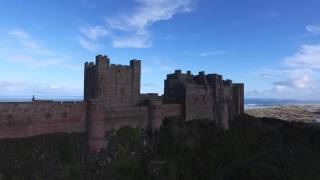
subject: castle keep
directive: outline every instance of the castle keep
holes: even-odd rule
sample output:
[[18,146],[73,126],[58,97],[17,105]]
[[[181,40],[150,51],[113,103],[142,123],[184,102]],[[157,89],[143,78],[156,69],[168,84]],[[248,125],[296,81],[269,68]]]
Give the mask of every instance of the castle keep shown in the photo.
[[170,117],[177,116],[182,117],[187,121],[191,120],[206,119],[214,121],[223,129],[228,129],[228,121],[236,115],[244,112],[244,84],[235,84],[230,80],[223,80],[221,75],[215,74],[206,75],[203,71],[196,75],[191,74],[191,72],[183,73],[177,69],[173,74],[169,74],[164,82],[164,96],[159,96],[156,94],[140,94],[141,64],[141,60],[131,60],[129,65],[118,65],[110,64],[109,57],[98,55],[95,62],[85,63],[84,72],[84,101],[78,102],[64,102],[46,101],[18,102],[0,103],[0,138],[16,138],[27,137],[42,134],[61,132],[69,133],[74,132],[87,132],[88,146],[90,150],[97,151],[105,147],[105,133],[111,130],[120,128],[122,126],[128,126],[148,129],[153,131],[159,128],[166,117]]

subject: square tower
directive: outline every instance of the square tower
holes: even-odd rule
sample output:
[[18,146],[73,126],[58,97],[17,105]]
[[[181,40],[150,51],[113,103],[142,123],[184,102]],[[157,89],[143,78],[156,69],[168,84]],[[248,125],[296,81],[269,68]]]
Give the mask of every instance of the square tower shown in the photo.
[[91,63],[86,62],[84,72],[85,77],[84,80],[84,100],[93,99],[98,99],[109,104],[116,105],[135,105],[139,99],[140,93],[141,62],[140,60],[131,60],[129,65],[120,65],[110,64],[110,59],[106,56],[97,55],[95,65],[92,61]]

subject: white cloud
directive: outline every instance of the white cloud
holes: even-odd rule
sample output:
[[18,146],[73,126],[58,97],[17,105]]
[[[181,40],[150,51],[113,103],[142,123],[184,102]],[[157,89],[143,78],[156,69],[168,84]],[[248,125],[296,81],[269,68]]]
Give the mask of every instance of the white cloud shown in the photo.
[[283,58],[281,62],[284,66],[280,68],[268,69],[263,69],[259,74],[265,78],[273,79],[273,87],[268,90],[264,91],[259,91],[264,93],[264,95],[284,97],[296,98],[301,97],[306,98],[310,98],[314,97],[316,98],[320,98],[320,94],[318,97],[320,86],[319,74],[320,66],[320,44],[316,45],[305,45],[301,46],[297,53],[287,57]]
[[318,25],[308,25],[306,26],[306,30],[312,33],[316,34],[320,34],[320,24],[316,24]]
[[47,48],[38,40],[25,30],[23,29],[15,29],[8,31],[8,37],[10,41],[7,42],[7,44],[3,44],[0,48],[0,59],[5,60],[11,62],[24,64],[28,67],[34,68],[38,68],[49,67],[53,65],[66,68],[79,70],[80,68],[75,65],[68,62],[73,58],[70,56],[65,54],[59,53]]
[[24,39],[29,38],[30,38],[30,35],[25,31],[21,29],[13,29],[15,30],[10,30],[8,33],[8,34],[13,36],[19,39],[24,38]]
[[319,69],[320,69],[320,44],[316,44],[318,45],[303,45],[297,53],[292,56],[287,57],[284,59],[284,63],[290,67],[300,68]]
[[200,54],[200,56],[204,57],[208,56],[215,55],[225,54],[225,51],[211,51],[209,52],[205,52]]
[[198,56],[205,57],[215,55],[222,55],[226,53],[227,52],[223,51],[217,50],[219,51],[209,51],[200,53],[198,52],[194,52],[184,51],[184,54],[194,56]]
[[87,38],[94,40],[98,39],[96,38],[104,37],[111,34],[107,29],[101,26],[85,26],[80,29],[80,31],[82,34],[83,35]]
[[175,14],[179,13],[190,12],[192,9],[193,0],[136,0],[139,4],[139,8],[136,9],[133,14],[121,15],[117,17],[111,18],[106,19],[109,26],[113,29],[124,31],[129,31],[136,30],[140,32],[144,32],[148,26],[150,26],[154,23],[158,21],[168,20],[172,18]]
[[85,49],[89,51],[96,52],[102,47],[98,41],[102,38],[103,38],[112,34],[110,31],[105,28],[101,26],[91,26],[87,25],[80,28],[80,33],[77,37],[77,40],[80,46]]
[[15,81],[1,80],[0,83],[0,87],[1,91],[3,89],[14,87],[18,87],[26,85],[28,83],[21,81]]
[[294,89],[301,90],[305,89],[310,88],[314,85],[314,81],[311,76],[305,74],[301,74],[301,75],[294,76],[290,76],[286,78],[287,79],[281,81],[277,81],[274,83],[275,87],[280,87],[285,88],[285,87]]
[[111,39],[113,47],[118,48],[147,48],[152,45],[151,34],[148,29],[151,26],[155,23],[161,21],[165,21],[170,19],[177,14],[190,12],[196,0],[135,0],[136,6],[131,10],[127,10],[128,13],[124,13],[109,17],[104,18],[106,22],[104,26],[93,26],[80,29],[81,34],[88,39],[81,38],[79,42],[82,47],[88,50],[95,50],[98,42],[90,42],[86,39],[96,40],[100,37],[104,37],[107,36]]
[[33,39],[29,33],[22,29],[15,29],[8,32],[8,34],[14,38],[22,45],[27,48],[32,49],[40,49],[41,47],[41,45],[34,39]]
[[[27,66],[34,68],[36,68],[47,67],[47,66],[60,64],[64,61],[61,59],[47,59],[43,61],[37,60],[35,60],[35,58],[28,55],[19,54],[15,54],[10,57],[10,59],[13,62],[17,62],[27,64]],[[7,57],[8,58],[9,60],[9,57]]]
[[81,36],[78,36],[78,39],[77,39],[81,47],[85,49],[93,52],[97,52],[99,48],[100,47],[102,47],[95,42],[91,40],[85,38]]
[[134,34],[126,37],[114,37],[113,40],[112,45],[113,43],[113,47],[118,48],[146,48],[150,47],[152,43],[151,42],[149,39],[149,36],[146,34],[138,35]]
[[[320,86],[319,72],[320,68],[320,44],[314,44],[312,45],[303,45],[293,54],[282,59],[281,62],[282,67],[278,68],[268,69],[263,69],[259,74],[265,78],[273,81],[272,85],[273,87],[268,90],[262,91],[256,91],[261,93],[261,96],[275,97],[298,98],[309,99],[316,98],[320,98],[319,92]],[[312,25],[306,27],[307,30],[314,33],[318,33],[318,26],[310,26]],[[247,93],[250,95],[256,95],[259,93]]]
[[289,90],[288,86],[280,84],[274,84],[273,91],[272,89],[273,94],[275,92],[278,94],[284,93],[288,91],[290,91],[290,88]]
[[69,86],[65,86],[56,84],[45,84],[41,85],[33,83],[28,81],[4,80],[0,80],[0,92],[1,94],[10,95],[30,95],[34,94],[43,95],[62,95],[62,94],[66,95],[70,94],[71,95],[77,94],[81,94],[81,89]]
[[[132,47],[141,48],[148,47],[151,45],[148,27],[159,21],[163,21],[171,19],[175,15],[179,13],[184,13],[192,11],[192,6],[195,0],[136,0],[139,6],[134,11],[127,14],[122,14],[114,17],[110,17],[106,18],[107,25],[111,31],[125,33],[128,35],[122,36],[114,36],[113,41],[121,42],[121,46],[114,46],[117,47]],[[113,44],[115,45],[119,44],[114,42]],[[139,45],[133,45],[137,43]],[[129,36],[130,38],[126,37]],[[134,41],[131,40],[134,39]]]

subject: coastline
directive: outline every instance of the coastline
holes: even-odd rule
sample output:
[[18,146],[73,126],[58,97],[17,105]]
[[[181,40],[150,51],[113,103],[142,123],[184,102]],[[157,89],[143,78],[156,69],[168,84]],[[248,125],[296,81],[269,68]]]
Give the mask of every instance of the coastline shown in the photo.
[[286,105],[276,106],[278,105],[272,106],[258,106],[250,108],[246,107],[245,113],[257,117],[264,117],[282,119],[282,120],[298,122],[309,123],[320,123],[320,104],[297,104],[295,105]]

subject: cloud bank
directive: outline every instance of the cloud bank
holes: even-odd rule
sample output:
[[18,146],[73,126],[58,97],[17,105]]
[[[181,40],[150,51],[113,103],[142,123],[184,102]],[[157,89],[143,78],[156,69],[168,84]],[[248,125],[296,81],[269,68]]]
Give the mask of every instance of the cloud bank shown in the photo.
[[[0,60],[4,63],[12,63],[14,67],[15,65],[22,66],[26,72],[36,71],[35,74],[31,73],[29,74],[35,75],[45,69],[51,69],[56,68],[63,71],[75,70],[72,72],[79,72],[83,69],[82,65],[74,64],[72,62],[72,56],[67,55],[46,47],[42,41],[34,37],[34,36],[24,29],[13,29],[4,34],[0,48]],[[30,80],[17,80],[17,78],[28,79],[28,77],[11,77],[11,73],[6,76],[2,76],[0,80],[0,94],[5,95],[23,95],[42,94],[53,95],[80,94],[81,88],[78,87],[71,84],[64,85],[59,83],[58,84],[43,81],[36,83],[35,82],[38,78]]]
[[320,24],[316,24],[318,25],[310,25],[306,26],[306,30],[312,33],[316,34],[320,34]]
[[[79,42],[81,46],[88,50],[97,50],[90,47],[99,47],[98,43],[97,38],[102,37],[108,37],[111,41],[113,47],[118,48],[149,48],[152,44],[151,38],[152,34],[148,28],[157,22],[169,20],[177,14],[182,13],[186,13],[191,12],[194,4],[196,0],[135,0],[137,6],[131,10],[127,13],[118,14],[114,16],[110,17],[105,17],[105,24],[103,25],[82,27],[80,30],[82,38]],[[91,46],[88,45],[90,41]]]
[[320,44],[315,44],[313,45],[302,45],[297,52],[292,55],[286,57],[281,60],[283,67],[279,69],[265,69],[259,73],[263,78],[272,78],[276,79],[283,78],[273,82],[273,86],[270,90],[258,91],[257,90],[247,93],[248,96],[280,97],[301,98],[305,99],[320,98],[320,82],[319,78],[320,66]]
[[0,59],[5,61],[23,64],[31,68],[41,68],[55,66],[63,67],[64,68],[78,70],[83,68],[77,65],[73,64],[72,65],[69,61],[73,58],[66,54],[60,53],[55,51],[51,49],[46,48],[41,41],[33,37],[30,33],[23,29],[13,29],[7,32],[7,36],[8,42],[2,46],[0,46]]
[[202,53],[196,52],[184,51],[184,54],[192,56],[197,56],[204,57],[217,55],[221,55],[226,54],[226,51],[216,50],[217,51],[212,51],[200,52]]
[[81,95],[81,89],[80,89],[76,87],[69,86],[65,86],[54,84],[49,84],[51,83],[45,84],[40,84],[42,85],[37,84],[27,81],[4,80],[0,80],[0,94],[3,95],[7,95],[12,96],[19,95],[24,96],[29,95],[31,100],[31,98],[32,94],[43,96],[50,96],[55,95],[59,96],[63,95],[65,96],[67,95],[72,96],[77,95]]

